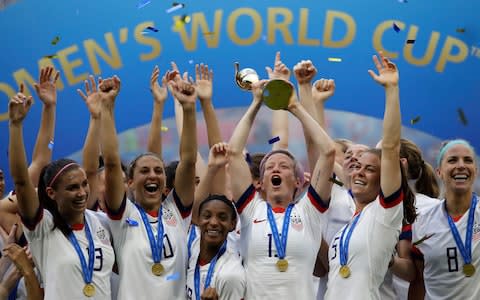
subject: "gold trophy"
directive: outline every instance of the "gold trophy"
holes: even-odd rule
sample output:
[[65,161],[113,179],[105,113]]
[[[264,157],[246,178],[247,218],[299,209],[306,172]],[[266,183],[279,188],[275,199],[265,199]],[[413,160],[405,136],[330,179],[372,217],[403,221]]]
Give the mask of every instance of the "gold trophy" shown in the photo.
[[[263,102],[272,110],[287,109],[289,101],[293,91],[291,84],[284,80],[280,79],[273,79],[268,81],[263,90],[262,97]],[[252,85],[260,80],[257,72],[253,69],[249,68],[239,69],[239,62],[234,62],[235,70],[235,80],[237,84],[241,89],[246,90],[252,90]]]

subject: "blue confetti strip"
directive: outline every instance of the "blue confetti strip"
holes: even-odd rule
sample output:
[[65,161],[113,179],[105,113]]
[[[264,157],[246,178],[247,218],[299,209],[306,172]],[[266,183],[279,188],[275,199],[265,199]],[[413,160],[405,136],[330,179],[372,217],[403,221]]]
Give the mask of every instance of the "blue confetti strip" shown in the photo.
[[137,4],[137,9],[140,9],[146,6],[152,2],[149,0],[143,0],[141,1]]
[[54,144],[53,140],[52,142],[51,140],[48,145],[48,148],[51,150],[53,150]]
[[393,24],[393,29],[398,33],[401,29],[398,27],[399,26],[394,23]]
[[166,13],[171,13],[184,7],[185,5],[186,4],[179,3],[170,8],[166,10]]
[[179,279],[180,279],[180,274],[178,272],[167,276],[166,279],[168,281],[175,281]]
[[158,32],[159,30],[154,27],[150,26],[149,26],[144,29],[149,30],[153,32]]
[[280,141],[280,137],[278,136],[271,138],[268,142],[269,144],[273,144],[279,141]]
[[134,227],[139,225],[137,221],[133,219],[129,218],[127,218],[126,221],[126,223],[130,226]]

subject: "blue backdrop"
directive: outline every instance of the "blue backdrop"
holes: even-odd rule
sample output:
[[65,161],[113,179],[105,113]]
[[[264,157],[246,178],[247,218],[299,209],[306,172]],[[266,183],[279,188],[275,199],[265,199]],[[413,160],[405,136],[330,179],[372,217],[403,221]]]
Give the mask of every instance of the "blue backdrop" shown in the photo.
[[[393,0],[293,1],[219,1],[184,1],[185,7],[169,14],[165,11],[172,6],[171,2],[154,0],[139,9],[139,4],[149,1],[128,0],[12,1],[1,0],[0,21],[1,34],[0,79],[0,168],[8,170],[8,134],[7,105],[9,97],[16,91],[20,82],[25,82],[32,93],[32,82],[38,78],[39,65],[51,63],[61,71],[57,112],[54,158],[71,155],[81,149],[88,124],[88,112],[76,91],[88,74],[107,76],[116,74],[122,79],[122,88],[116,111],[118,132],[124,132],[150,122],[152,102],[148,87],[151,70],[157,64],[164,73],[173,59],[182,70],[193,71],[196,63],[205,62],[214,69],[214,105],[220,109],[247,105],[252,97],[236,87],[233,77],[233,61],[239,61],[241,66],[255,68],[262,76],[266,76],[265,65],[272,66],[275,52],[280,49],[284,63],[291,67],[301,59],[311,59],[319,71],[318,77],[335,78],[337,87],[336,95],[327,104],[328,109],[379,119],[383,116],[383,90],[372,81],[366,70],[372,68],[371,55],[380,48],[396,62],[400,70],[402,114],[405,126],[440,140],[458,137],[466,138],[480,150],[479,124],[480,90],[480,24],[478,20],[480,2],[468,0],[446,1]],[[31,156],[40,118],[41,106],[37,102],[29,115],[24,126],[27,151]],[[190,23],[175,27],[175,19],[185,14],[191,17]],[[349,124],[347,130],[363,131],[367,136],[369,128]],[[173,116],[173,104],[168,100],[165,110],[165,118]],[[142,33],[147,26],[155,27],[159,32]],[[463,110],[467,123],[461,121],[458,109]],[[330,57],[341,58],[342,62],[329,62]],[[61,39],[55,46],[51,42],[57,35]],[[397,33],[393,28],[393,21],[401,30]],[[413,125],[410,121],[418,117],[419,121]],[[413,44],[405,43],[408,39],[415,40]]]

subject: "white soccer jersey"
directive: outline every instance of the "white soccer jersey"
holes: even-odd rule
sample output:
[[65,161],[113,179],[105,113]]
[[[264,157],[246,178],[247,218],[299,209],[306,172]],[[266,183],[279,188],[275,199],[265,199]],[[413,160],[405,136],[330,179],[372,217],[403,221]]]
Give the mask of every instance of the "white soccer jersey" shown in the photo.
[[340,239],[343,229],[336,234],[329,248],[329,275],[325,299],[380,299],[379,288],[384,279],[393,251],[399,236],[403,218],[403,194],[400,190],[385,199],[381,196],[366,206],[362,211],[357,224],[351,236],[348,252],[348,264],[352,274],[347,278],[341,277],[339,273],[340,266]]
[[[39,211],[37,224],[23,226],[35,264],[40,271],[44,287],[45,299],[76,299],[111,299],[110,277],[114,260],[114,253],[110,241],[110,235],[107,229],[103,226],[93,211],[85,210],[85,217],[90,229],[93,238],[95,250],[95,257],[92,281],[95,287],[95,296],[88,298],[83,294],[84,282],[81,264],[75,248],[59,229],[52,230],[53,226],[53,217],[48,210],[43,209]],[[88,241],[85,235],[85,229],[73,230],[88,264]]]
[[[456,244],[447,220],[447,216],[444,205],[445,199],[438,203],[438,204],[423,212],[412,226],[412,242],[414,243],[424,239],[413,248],[414,255],[418,258],[423,258],[424,264],[425,299],[480,299],[480,205],[477,204],[474,216],[474,222],[472,240],[472,263],[475,267],[476,271],[472,277],[466,278],[462,270],[464,263],[462,256]],[[455,223],[463,243],[465,243],[466,232],[469,210],[459,219]]]
[[[125,198],[119,213],[109,212],[110,221],[120,278],[118,300],[145,299],[180,299],[185,297],[185,272],[187,264],[187,232],[190,221],[190,208],[184,208],[174,190],[173,190],[162,203],[164,235],[163,242],[163,250],[161,254],[161,263],[164,268],[164,273],[160,276],[154,275],[151,270],[154,263],[147,232],[137,207],[129,200]],[[153,217],[147,214],[154,236],[157,236],[158,217]]]
[[439,203],[441,201],[438,199],[429,197],[429,196],[420,193],[416,193],[415,196],[415,206],[417,214],[421,214],[422,212]]
[[[247,279],[247,289],[245,299],[251,300],[258,299],[315,299],[312,275],[316,258],[320,245],[325,217],[322,212],[326,210],[326,207],[312,187],[293,207],[290,218],[286,254],[288,262],[288,268],[286,272],[280,272],[277,268],[276,264],[278,260],[275,244],[267,216],[267,204],[251,185],[236,204],[241,218],[242,229],[240,237],[241,241],[240,245],[242,252]],[[281,232],[285,213],[278,212],[274,216],[280,234]]]
[[[333,184],[332,187],[330,204],[325,214],[327,219],[326,224],[323,228],[322,233],[324,240],[330,245],[336,233],[351,220],[356,208],[355,203],[350,193],[346,188],[338,186],[337,184]],[[320,281],[318,285],[317,296],[316,300],[323,300],[327,285],[328,279],[328,275],[319,278]]]
[[[426,195],[419,193],[415,193],[415,206],[417,215],[421,214],[426,210],[440,202],[440,199],[432,198]],[[409,282],[402,279],[394,275],[393,276],[393,289],[395,293],[397,300],[407,300],[408,296]],[[408,239],[411,241],[411,227],[410,230]],[[401,238],[404,233],[402,231]],[[382,299],[383,300],[383,296]]]
[[[240,300],[244,298],[246,287],[246,278],[244,269],[242,265],[241,259],[236,249],[228,245],[231,240],[227,240],[227,250],[217,261],[213,275],[211,280],[210,287],[215,288],[220,300]],[[190,256],[187,272],[187,284],[186,286],[187,300],[201,300],[196,298],[195,291],[194,278],[195,268],[200,250],[200,235],[198,234],[191,245],[191,258]],[[210,263],[200,266],[200,295],[202,294],[206,278]],[[192,226],[191,229],[198,228],[197,226]]]

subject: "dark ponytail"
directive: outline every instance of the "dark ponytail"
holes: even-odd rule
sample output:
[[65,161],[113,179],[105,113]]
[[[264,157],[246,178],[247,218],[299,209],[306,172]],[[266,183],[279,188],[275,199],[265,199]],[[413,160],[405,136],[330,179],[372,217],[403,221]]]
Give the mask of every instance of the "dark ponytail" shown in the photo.
[[415,189],[417,193],[421,193],[433,198],[438,198],[439,194],[439,186],[432,166],[423,160],[422,153],[418,146],[409,140],[405,139],[401,139],[400,157],[406,159],[408,163],[408,171],[407,178],[416,181],[415,185]]
[[50,163],[42,169],[39,180],[37,193],[39,198],[40,206],[49,211],[52,215],[54,225],[52,229],[58,228],[67,237],[72,231],[70,227],[61,215],[58,209],[57,202],[49,197],[46,191],[47,187],[55,189],[63,173],[70,170],[76,169],[81,167],[76,162],[70,159],[60,159]]

